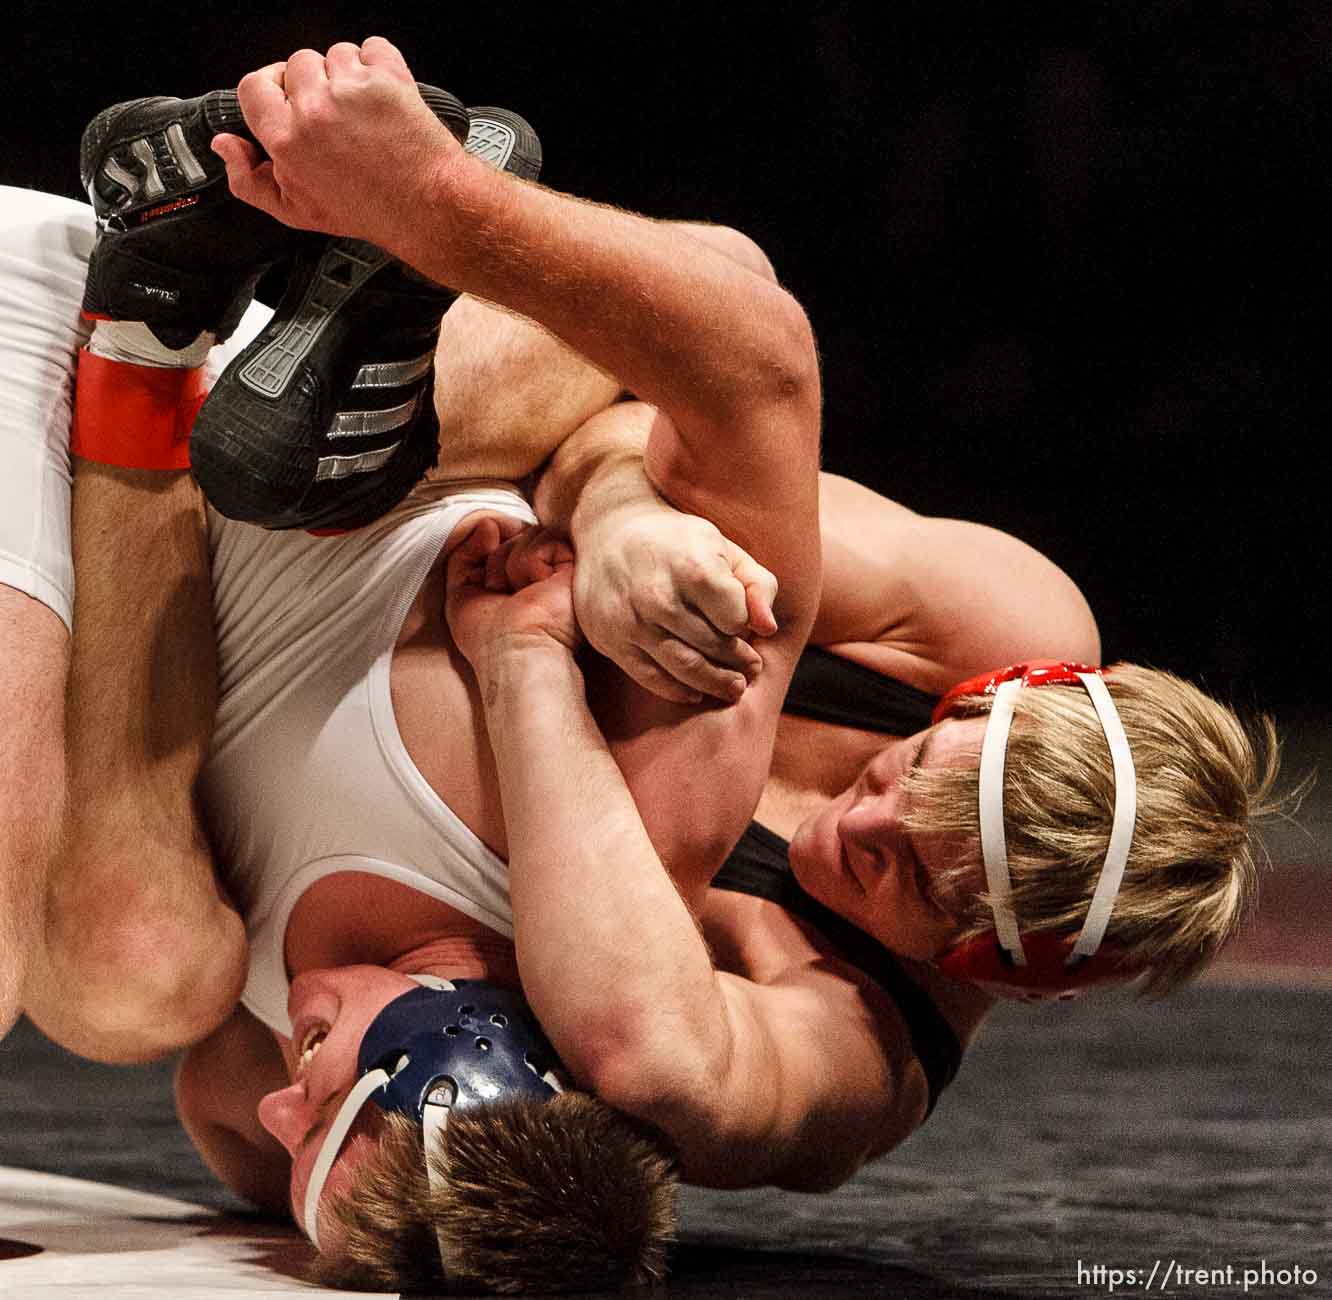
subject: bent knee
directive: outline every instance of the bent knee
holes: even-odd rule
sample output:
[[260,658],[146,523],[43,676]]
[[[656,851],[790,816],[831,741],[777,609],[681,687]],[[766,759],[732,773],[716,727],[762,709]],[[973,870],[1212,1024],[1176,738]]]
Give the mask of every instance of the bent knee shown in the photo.
[[246,967],[246,946],[241,918],[219,903],[219,912],[204,926],[183,926],[166,918],[124,917],[115,923],[91,926],[80,944],[48,942],[48,957],[40,988],[28,1002],[28,1014],[49,1037],[76,1054],[110,1064],[142,1063],[196,1042],[214,1030],[233,1011],[243,987]]

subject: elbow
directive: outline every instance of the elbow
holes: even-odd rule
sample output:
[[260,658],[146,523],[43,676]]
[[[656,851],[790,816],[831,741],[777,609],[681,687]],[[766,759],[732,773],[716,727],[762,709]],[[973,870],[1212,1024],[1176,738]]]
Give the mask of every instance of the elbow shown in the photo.
[[774,333],[769,374],[763,386],[767,400],[790,412],[807,425],[816,437],[821,403],[821,386],[817,346],[812,327],[804,310],[790,293],[773,285],[774,304],[769,319]]
[[678,1146],[687,1146],[695,1133],[716,1131],[723,1073],[716,1065],[715,1054],[685,1031],[677,1035],[659,1032],[626,1033],[622,1025],[612,1034],[599,1035],[585,1041],[574,1072],[584,1086],[609,1106],[659,1130]]
[[810,478],[817,468],[822,400],[818,355],[812,328],[802,308],[789,293],[775,285],[763,285],[765,292],[750,308],[750,320],[757,322],[747,350],[738,348],[732,360],[729,385],[711,395],[718,399],[708,416],[722,446],[771,449],[779,442],[788,475],[793,464],[808,466]]

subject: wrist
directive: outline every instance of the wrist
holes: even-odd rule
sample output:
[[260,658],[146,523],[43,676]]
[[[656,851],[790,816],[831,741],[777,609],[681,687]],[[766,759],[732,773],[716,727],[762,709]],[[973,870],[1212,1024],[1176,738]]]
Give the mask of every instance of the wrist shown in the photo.
[[569,532],[577,550],[581,540],[586,542],[593,531],[602,528],[614,529],[621,526],[631,517],[653,513],[664,508],[664,504],[642,471],[641,454],[627,451],[603,460],[593,471],[585,483],[570,515]]
[[458,147],[438,149],[429,164],[422,168],[409,219],[395,224],[384,247],[403,261],[458,292],[480,292],[485,286],[485,276],[480,264],[489,253],[489,232],[502,224],[508,189],[514,181]]
[[548,634],[530,632],[499,637],[486,644],[478,656],[474,669],[487,709],[502,703],[517,702],[528,693],[538,691],[546,693],[576,690],[581,697],[583,690],[583,679],[572,649]]

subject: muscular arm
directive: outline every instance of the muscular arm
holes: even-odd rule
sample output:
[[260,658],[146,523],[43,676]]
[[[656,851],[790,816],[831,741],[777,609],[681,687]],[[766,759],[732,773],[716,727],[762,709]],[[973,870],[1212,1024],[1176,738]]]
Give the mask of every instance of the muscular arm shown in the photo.
[[[436,280],[529,317],[662,413],[647,433],[646,465],[653,481],[672,504],[708,519],[778,577],[777,634],[763,643],[764,671],[733,711],[685,709],[614,680],[597,684],[600,719],[642,805],[649,830],[673,869],[701,888],[741,829],[760,792],[785,686],[813,617],[819,579],[817,477],[819,392],[817,362],[808,323],[796,302],[775,283],[678,228],[526,185],[467,156],[422,103],[398,51],[377,37],[359,47],[335,46],[326,59],[310,50],[243,80],[239,91],[246,119],[272,161],[231,137],[225,147],[232,190],[288,223],[371,239]],[[676,797],[695,799],[686,826],[677,814]],[[729,774],[725,785],[704,776],[709,763]]]
[[[517,481],[538,470],[596,415],[628,395],[624,384],[570,348],[551,332],[515,312],[465,295],[444,316],[436,358],[435,403],[440,422],[440,460],[429,476],[440,480],[489,476]],[[664,222],[664,226],[696,241],[753,273],[775,282],[771,264],[760,248],[742,232],[723,226],[692,222]],[[576,489],[562,503],[549,498],[541,518],[565,526],[573,503]],[[542,476],[549,485],[562,475],[558,472]]]
[[582,675],[568,650],[529,632],[490,641],[478,655],[459,624],[459,572],[451,577],[450,618],[477,665],[505,806],[520,968],[531,1002],[577,1078],[612,1104],[661,1128],[678,1152],[686,1178],[720,1187],[772,1182],[811,1188],[836,1185],[864,1161],[895,1119],[915,1120],[923,1100],[918,1081],[903,1107],[901,1064],[884,1046],[892,1036],[862,1030],[883,1009],[861,1001],[854,983],[822,968],[769,988],[715,970],[690,911],[664,870],[628,787],[586,704]]
[[400,54],[387,42],[374,37],[362,46],[336,45],[326,58],[307,50],[241,81],[242,110],[271,161],[233,136],[222,139],[232,190],[290,224],[371,239],[433,279],[532,319],[670,419],[649,435],[649,473],[675,505],[706,517],[778,575],[802,639],[817,586],[817,367],[807,320],[792,299],[774,283],[680,229],[518,182],[467,155],[422,103]]
[[1039,655],[1099,663],[1099,637],[1091,611],[1074,582],[1050,560],[1013,536],[976,523],[921,515],[849,479],[825,473],[820,475],[823,584],[819,609],[810,640],[935,694],[973,673]]

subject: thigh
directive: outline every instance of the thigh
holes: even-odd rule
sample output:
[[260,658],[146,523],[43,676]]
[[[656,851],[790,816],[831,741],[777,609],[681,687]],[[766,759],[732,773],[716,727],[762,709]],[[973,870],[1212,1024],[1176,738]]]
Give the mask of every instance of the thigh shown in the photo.
[[68,634],[62,621],[44,604],[5,585],[0,585],[0,1036],[12,1025],[22,1000],[25,981],[39,949],[42,935],[42,900],[61,825],[64,796],[64,694],[69,652]]
[[73,516],[78,592],[67,697],[68,801],[60,855],[47,888],[44,955],[33,974],[24,1008],[49,1037],[78,1054],[116,1063],[148,1059],[206,1034],[231,1012],[244,975],[244,929],[216,883],[211,855],[197,816],[193,790],[211,733],[215,694],[215,662],[202,503],[189,474],[123,470],[79,460],[76,465]]

